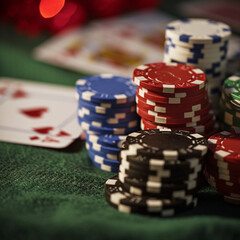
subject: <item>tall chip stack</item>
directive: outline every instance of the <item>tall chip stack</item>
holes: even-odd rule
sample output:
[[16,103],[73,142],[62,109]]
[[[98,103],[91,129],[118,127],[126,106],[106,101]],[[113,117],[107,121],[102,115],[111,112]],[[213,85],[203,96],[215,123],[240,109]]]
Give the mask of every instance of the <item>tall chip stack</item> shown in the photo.
[[226,130],[229,131],[232,129],[240,128],[240,76],[235,75],[227,78],[224,82],[222,89],[222,91],[220,103],[220,114],[221,126],[222,130]]
[[208,139],[209,145],[209,155],[206,162],[205,170],[204,170],[206,178],[210,185],[214,187],[218,192],[224,196],[224,200],[230,203],[240,205],[240,150],[240,131],[233,131],[229,132],[227,131],[223,131],[212,136]]
[[97,76],[86,77],[77,81],[76,86],[78,101],[78,117],[79,123],[85,132],[86,138],[86,148],[88,149],[89,157],[94,165],[104,170],[117,173],[119,165],[117,158],[118,153],[120,149],[121,143],[126,137],[126,135],[139,129],[139,118],[136,112],[135,93],[136,95],[136,86],[131,79],[110,74],[95,75]]
[[207,92],[206,78],[203,71],[195,67],[183,64],[173,63],[161,63],[145,64],[137,67],[133,73],[133,80],[138,86],[136,95],[137,111],[141,118],[141,126],[142,130],[151,129],[160,129],[164,128],[179,129],[202,134],[207,137],[218,130],[218,125],[210,104]]
[[107,180],[105,186],[105,193],[106,199],[110,205],[125,213],[132,213],[147,214],[165,217],[168,217],[187,210],[196,206],[197,202],[196,193],[198,191],[201,180],[201,172],[203,164],[203,160],[207,152],[207,142],[202,135],[181,130],[161,129],[153,129],[151,130],[143,130],[129,134],[122,146],[119,156],[120,165],[118,175]]
[[199,19],[191,19],[177,20],[169,23],[166,28],[165,37],[165,47],[164,62],[173,62],[182,63],[197,67],[201,69],[205,72],[208,83],[208,92],[215,112],[218,112],[218,108],[222,81],[225,79],[227,59],[228,42],[231,35],[231,30],[229,26],[223,23],[207,19]]

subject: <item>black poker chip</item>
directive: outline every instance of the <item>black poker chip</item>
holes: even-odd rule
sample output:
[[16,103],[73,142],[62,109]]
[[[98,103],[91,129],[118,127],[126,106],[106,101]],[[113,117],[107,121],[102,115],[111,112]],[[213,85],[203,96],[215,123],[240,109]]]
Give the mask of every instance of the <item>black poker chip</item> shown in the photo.
[[186,191],[193,190],[197,190],[199,183],[201,180],[200,175],[198,178],[191,180],[175,182],[171,181],[172,182],[154,181],[150,181],[141,177],[134,177],[130,175],[125,174],[119,171],[118,175],[119,179],[123,184],[126,183],[131,185],[132,186],[140,188],[147,191],[148,192],[158,193],[163,192],[168,192],[178,190],[182,190]]
[[178,183],[184,181],[188,181],[195,180],[201,177],[202,175],[202,165],[200,169],[196,169],[199,171],[195,171],[191,173],[186,174],[178,172],[177,171],[174,175],[170,172],[166,172],[166,174],[156,174],[154,175],[148,174],[148,172],[139,171],[131,169],[125,169],[121,164],[119,168],[119,173],[126,175],[132,178],[138,178],[143,180],[144,181],[150,181],[166,183]]
[[108,179],[105,185],[105,193],[106,199],[110,205],[122,212],[131,213],[149,214],[159,216],[172,216],[179,212],[195,207],[197,202],[196,194],[200,187],[203,175],[202,170],[207,151],[207,141],[199,134],[180,130],[162,129],[151,129],[130,133],[121,147],[118,157],[120,163],[118,176]]
[[196,133],[191,133],[187,131],[180,130],[166,129],[152,129],[148,130],[144,130],[132,133],[127,136],[126,141],[128,144],[128,149],[129,155],[136,156],[139,154],[154,157],[160,157],[166,160],[183,160],[187,158],[196,157],[203,157],[207,152],[207,142],[205,138],[201,135]]
[[118,155],[118,158],[121,163],[124,160],[136,166],[140,169],[140,168],[144,171],[147,169],[151,170],[152,169],[159,169],[157,168],[163,169],[167,169],[175,171],[186,171],[190,170],[194,168],[203,162],[204,158],[196,158],[196,157],[183,160],[182,161],[178,160],[167,160],[160,158],[156,157],[148,157],[150,156],[140,154],[136,155],[131,155],[130,151],[128,154],[128,148],[129,144],[125,141],[122,145],[121,150]]
[[175,169],[156,169],[152,168],[152,170],[148,169],[144,169],[139,165],[138,164],[126,161],[121,161],[119,168],[122,172],[130,173],[133,175],[135,175],[139,176],[146,177],[158,180],[164,179],[168,179],[173,181],[188,180],[191,175],[195,175],[197,173],[201,172],[202,168],[202,164],[200,164],[196,165],[196,167],[189,169],[184,169],[176,167]]
[[196,200],[193,195],[189,195],[184,199],[169,199],[157,198],[146,196],[138,196],[130,194],[123,190],[121,186],[117,184],[118,180],[116,176],[112,178],[108,179],[105,185],[105,190],[106,200],[111,203],[112,206],[123,212],[130,212],[146,214],[148,213],[154,214],[158,214],[164,216],[172,216],[177,212],[195,206]]
[[157,191],[148,191],[148,189],[146,188],[137,187],[126,182],[122,183],[118,180],[117,184],[121,186],[123,190],[131,194],[139,196],[143,196],[156,197],[168,199],[184,199],[186,196],[191,195],[196,195],[196,188],[191,190],[183,190],[182,188],[178,189],[174,189],[174,187],[170,184],[161,184],[163,185],[160,192],[158,189],[154,189]]

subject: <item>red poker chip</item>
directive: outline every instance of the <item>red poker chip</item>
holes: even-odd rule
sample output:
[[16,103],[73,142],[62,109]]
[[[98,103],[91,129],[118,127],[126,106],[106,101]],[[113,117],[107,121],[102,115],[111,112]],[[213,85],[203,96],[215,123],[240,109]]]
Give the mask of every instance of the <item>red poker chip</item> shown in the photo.
[[175,124],[177,125],[182,124],[193,123],[202,122],[206,122],[210,120],[214,115],[215,114],[211,111],[209,111],[209,113],[205,115],[200,115],[190,118],[172,118],[159,115],[155,112],[148,110],[142,109],[144,108],[138,108],[137,106],[136,110],[139,116],[140,116],[155,123],[162,124],[166,124],[170,125]]
[[195,111],[200,110],[205,107],[208,103],[209,105],[209,101],[208,97],[203,98],[201,101],[193,102],[185,102],[187,103],[177,105],[173,104],[160,103],[152,101],[146,98],[141,97],[137,92],[136,97],[136,102],[140,104],[143,104],[147,109],[152,110],[156,112],[167,113],[165,114],[172,113],[178,113]]
[[[150,127],[157,126],[158,129],[159,128],[164,128],[162,127],[169,128],[181,129],[183,130],[185,128],[195,128],[205,126],[214,122],[215,124],[216,120],[216,118],[214,115],[212,118],[206,121],[201,121],[193,123],[179,124],[159,124],[145,118],[140,118],[143,120],[144,124],[146,123],[150,123],[152,124],[148,126]],[[156,127],[154,128],[151,129],[156,129]]]
[[209,184],[215,188],[221,194],[227,196],[235,195],[239,195],[240,197],[240,189],[238,184],[231,183],[226,181],[217,179],[216,177],[212,175],[205,169],[204,172],[205,177]]
[[[189,131],[194,133],[205,134],[212,128],[213,128],[216,123],[216,121],[214,117],[213,119],[209,121],[204,125],[200,125],[193,127],[181,127],[173,126],[170,128],[175,129],[179,129]],[[141,121],[142,130],[152,129],[156,129],[169,128],[164,125],[159,125],[152,122],[148,120],[142,118]]]
[[211,166],[207,165],[206,164],[205,169],[210,175],[211,175],[221,182],[221,181],[226,182],[231,182],[235,184],[239,187],[239,192],[240,190],[240,176],[238,175],[233,175],[230,171],[228,175],[228,173],[219,172],[217,168],[216,170],[216,166],[215,168]]
[[222,131],[211,136],[208,140],[209,144],[209,148],[214,154],[215,158],[224,160],[228,162],[237,163],[235,164],[240,164],[240,135],[232,132]]
[[137,90],[137,94],[143,98],[148,99],[155,102],[159,103],[172,104],[176,105],[183,104],[183,105],[190,102],[192,103],[196,103],[200,101],[207,96],[207,91],[204,91],[199,94],[185,98],[175,98],[163,97],[161,94],[152,92],[146,89],[145,91],[144,88],[140,87],[138,87]]
[[[187,93],[188,92],[172,93],[162,93],[156,92],[152,90],[147,89],[141,86],[138,86],[138,88],[141,88],[144,92],[148,92],[150,94],[155,96],[156,95],[167,98],[183,98],[187,99],[185,98],[196,96],[196,93],[189,92]],[[198,91],[197,95],[203,94],[205,91],[209,91],[208,90],[207,84],[205,87]]]
[[216,166],[223,169],[234,171],[239,171],[240,173],[240,162],[239,164],[237,163],[228,162],[224,160],[220,159],[216,159],[213,152],[209,151],[208,154],[208,158],[206,164],[208,164]]
[[154,106],[148,106],[147,104],[143,104],[141,101],[137,100],[137,104],[138,108],[141,108],[145,110],[146,111],[150,111],[155,112],[159,115],[164,117],[175,118],[190,118],[199,115],[204,115],[208,113],[211,109],[211,104],[206,105],[204,108],[198,111],[190,111],[184,112],[184,111],[168,113],[163,113],[155,111],[156,110],[152,107]]
[[225,168],[218,167],[211,164],[207,164],[206,167],[206,169],[210,172],[214,174],[212,175],[216,174],[216,177],[217,175],[219,179],[221,179],[220,175],[224,176],[229,177],[230,180],[240,182],[240,180],[239,171],[235,170],[223,169]]
[[183,64],[173,63],[165,63],[162,62],[158,63],[154,63],[141,65],[136,68],[133,73],[133,81],[139,86],[141,86],[147,89],[155,92],[166,93],[178,93],[185,92],[193,94],[197,94],[200,90],[204,88],[206,84],[206,77],[203,71],[195,67]]

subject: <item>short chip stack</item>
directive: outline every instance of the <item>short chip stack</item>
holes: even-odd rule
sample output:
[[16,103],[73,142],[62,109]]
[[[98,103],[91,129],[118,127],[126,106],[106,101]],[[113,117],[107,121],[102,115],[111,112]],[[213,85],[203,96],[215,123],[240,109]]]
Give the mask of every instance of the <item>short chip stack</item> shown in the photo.
[[216,188],[217,191],[224,196],[225,201],[231,203],[240,205],[240,143],[240,134],[235,131],[230,132],[224,131],[211,136],[208,140],[209,144],[209,156],[206,163],[205,170],[205,175],[210,185]]
[[159,129],[163,128],[180,129],[197,133],[203,134],[204,136],[217,129],[216,120],[209,101],[206,89],[207,87],[205,75],[203,71],[192,66],[175,63],[161,63],[145,64],[137,67],[133,73],[133,80],[138,86],[136,96],[137,108],[137,112],[141,117],[141,126],[142,130],[151,129]]
[[110,74],[103,74],[84,78],[77,81],[76,86],[78,97],[78,116],[79,122],[86,134],[86,146],[88,150],[89,156],[95,166],[107,171],[116,172],[118,171],[119,163],[117,160],[117,155],[120,149],[119,148],[121,142],[125,139],[126,135],[139,129],[139,120],[136,112],[135,95],[137,86],[128,78],[117,76]]
[[235,75],[237,76],[232,76],[227,78],[224,82],[222,89],[222,93],[220,103],[220,108],[221,128],[224,130],[230,131],[232,129],[236,128],[240,128],[240,76]]
[[106,199],[110,204],[121,212],[147,214],[151,214],[165,217],[174,215],[177,213],[196,206],[197,200],[196,195],[201,177],[201,173],[204,155],[207,153],[207,141],[199,134],[189,132],[180,130],[162,129],[154,129],[150,130],[140,131],[129,134],[122,146],[119,156],[120,165],[118,176],[108,179],[105,185],[105,191]]
[[215,110],[217,110],[219,101],[222,82],[225,78],[227,59],[228,42],[231,34],[231,30],[229,26],[223,23],[205,19],[194,19],[177,20],[169,23],[166,28],[165,37],[166,36],[164,62],[175,62],[182,63],[194,66],[204,70],[208,83],[208,92]]

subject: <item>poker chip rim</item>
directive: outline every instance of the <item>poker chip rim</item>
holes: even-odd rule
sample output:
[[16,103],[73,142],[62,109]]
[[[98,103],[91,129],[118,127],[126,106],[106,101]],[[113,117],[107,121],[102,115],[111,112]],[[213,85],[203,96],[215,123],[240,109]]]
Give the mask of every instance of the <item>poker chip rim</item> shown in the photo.
[[[191,123],[194,123],[199,124],[204,122],[204,123],[208,121],[213,118],[214,114],[213,110],[210,110],[207,115],[197,115],[191,118],[173,118],[157,116],[157,113],[150,110],[148,111],[144,111],[144,109],[139,109],[137,106],[137,112],[140,117],[156,123],[170,125],[187,125]],[[152,112],[152,115],[151,115],[147,112]]]
[[[231,30],[230,26],[222,22],[201,18],[187,18],[189,19],[179,20],[175,20],[169,23],[166,27],[166,36],[176,40],[177,41],[191,43],[200,43],[198,44],[204,43],[215,44],[213,43],[217,41],[217,42],[228,39],[229,38],[231,34]],[[190,26],[191,27],[198,30],[198,33],[194,34],[192,33],[194,32],[187,32],[186,28],[182,28],[188,24],[188,30]],[[206,28],[210,29],[210,26],[215,26],[215,27],[211,33],[206,34]],[[199,27],[199,23],[205,25],[205,27],[204,28],[201,24]],[[201,31],[201,35],[200,33],[199,31]]]
[[87,109],[92,112],[96,113],[97,114],[107,115],[111,113],[111,114],[115,113],[114,114],[125,112],[134,112],[135,110],[135,102],[133,102],[133,104],[127,107],[111,108],[106,108],[94,105],[95,104],[87,103],[83,103],[83,101],[79,100],[78,102],[79,108],[81,108],[83,107]]
[[[110,165],[110,164],[103,163],[99,163],[96,161],[94,156],[92,156],[96,154],[94,154],[90,151],[88,151],[88,155],[91,161],[94,165],[102,170],[104,170],[110,172],[117,173],[118,171],[118,166],[116,166],[113,164]],[[106,159],[102,160],[106,162]],[[102,157],[100,156],[100,158],[104,158]]]
[[[132,155],[141,154],[145,154],[149,156],[154,156],[154,157],[158,156],[161,157],[166,160],[182,160],[187,158],[196,157],[202,157],[206,154],[207,148],[207,142],[202,135],[201,135],[197,133],[191,133],[187,131],[180,130],[166,129],[155,129],[153,130],[143,130],[129,134],[127,138],[126,137],[126,142],[129,143],[129,147],[128,152],[132,152]],[[167,134],[169,133],[176,134],[179,136],[183,137],[183,139],[187,139],[191,141],[192,140],[191,144],[187,146],[183,153],[182,151],[181,153],[181,149],[166,149],[154,148],[148,145],[147,147],[142,144],[139,143],[140,140],[143,144],[144,143],[143,139],[143,135],[144,133],[148,133],[152,135],[155,134],[163,134],[164,132]],[[197,144],[197,139],[202,141],[205,142],[205,145],[201,144]],[[131,139],[135,140],[135,142],[131,141]],[[139,141],[139,136],[141,136],[141,138]]]
[[[209,146],[209,150],[215,154],[213,155],[217,158],[219,158],[227,161],[234,162],[232,163],[236,162],[238,157],[233,155],[233,152],[232,154],[230,149],[230,151],[221,147],[223,145],[220,145],[218,141],[222,141],[220,140],[223,138],[225,137],[223,136],[237,136],[239,135],[226,131],[221,131],[223,132],[219,132],[211,136],[208,140]],[[220,135],[223,137],[219,140],[220,136],[219,135]],[[239,143],[240,141],[240,134],[239,136]],[[215,138],[216,140],[216,141],[214,140]],[[236,154],[235,152],[234,154]],[[227,139],[226,140],[227,142]]]
[[[187,65],[176,63],[157,62],[159,63],[154,63],[144,64],[139,66],[134,69],[133,76],[133,82],[135,82],[138,86],[142,86],[147,89],[157,92],[169,93],[186,92],[197,92],[203,88],[206,84],[206,78],[204,72],[198,68],[197,68]],[[153,79],[149,79],[148,76],[149,68],[154,69],[151,65],[159,66],[170,67],[174,67],[181,68],[179,67],[189,68],[187,72],[186,69],[184,74],[186,74],[186,72],[190,74],[189,72],[191,69],[191,76],[195,78],[190,80],[186,79],[184,86],[183,85],[179,85],[179,83],[169,84],[160,83],[159,80],[157,81],[158,85],[156,85],[156,81]]]
[[[83,78],[77,80],[76,85],[77,92],[80,98],[91,102],[92,100],[96,102],[100,101],[101,102],[109,102],[124,103],[130,101],[130,102],[134,101],[136,86],[132,83],[131,78],[129,78],[108,73],[103,73],[105,74],[96,75]],[[128,88],[127,92],[126,89],[121,89],[121,91],[113,94],[112,89],[107,92],[100,92],[99,89],[93,89],[93,87],[91,83],[91,81],[103,81],[103,79],[111,79],[111,83],[113,83],[114,79],[116,81],[120,79],[121,79],[120,83],[124,85],[122,86],[127,86],[127,82],[129,84],[128,87],[131,85],[131,88],[135,87],[132,89]],[[117,89],[119,90],[119,85]],[[109,86],[113,85],[111,84],[112,85],[107,85]],[[85,85],[88,84],[88,86]]]
[[[137,198],[141,199],[142,203],[142,205],[140,201],[136,201],[134,202],[128,201],[128,206],[133,207],[146,208],[147,206],[147,204],[153,204],[153,208],[159,211],[160,210],[159,207],[162,209],[164,206],[163,200],[164,202],[165,200],[165,199],[155,198],[144,196],[134,196],[125,192],[118,189],[118,193],[116,196],[116,199],[113,199],[116,205],[121,204],[127,204],[125,203],[124,203],[123,199],[126,201],[130,199],[128,198]],[[112,177],[107,180],[105,184],[105,193],[111,200],[112,195],[117,191],[117,187],[115,187],[115,191],[116,190],[114,193],[110,192],[109,194],[108,185],[113,186],[114,186],[114,182],[112,185],[110,182],[115,180],[114,177]],[[186,201],[182,200],[174,200],[166,199],[169,202],[171,202],[168,206],[165,204],[165,208],[166,206],[168,207],[173,206],[175,207],[184,205]],[[119,194],[120,190],[122,193],[123,194]],[[146,201],[149,199],[151,201]],[[189,201],[190,203],[188,204],[191,204],[191,202]],[[122,195],[121,197],[119,196]]]
[[191,102],[198,102],[207,97],[207,91],[203,91],[203,94],[196,95],[187,97],[188,98],[171,98],[163,97],[159,94],[144,88],[140,86],[139,85],[136,92],[136,96],[140,96],[141,97],[157,103],[169,105],[170,104],[177,105],[177,106],[182,104],[183,105],[190,101]]

